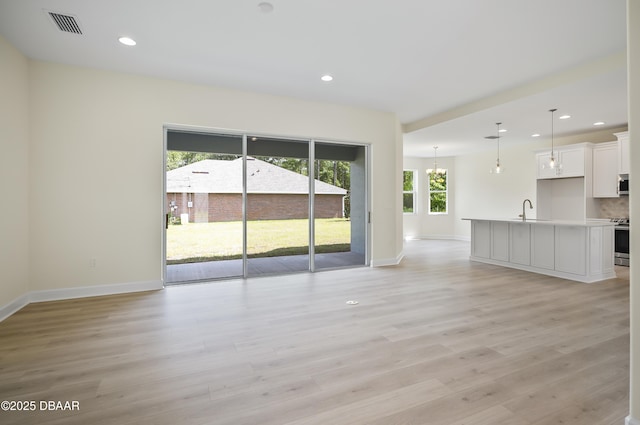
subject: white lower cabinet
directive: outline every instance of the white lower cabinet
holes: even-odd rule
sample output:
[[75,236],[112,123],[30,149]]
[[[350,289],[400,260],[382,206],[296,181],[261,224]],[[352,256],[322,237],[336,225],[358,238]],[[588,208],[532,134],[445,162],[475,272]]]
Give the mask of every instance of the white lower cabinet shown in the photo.
[[555,266],[555,226],[536,224],[531,224],[531,265],[543,269],[554,270]]
[[531,225],[527,223],[509,223],[510,230],[509,257],[511,263],[526,265],[530,265],[531,259],[531,237],[530,232]]
[[471,226],[471,255],[474,257],[491,259],[491,221],[473,220]]
[[587,228],[579,226],[558,226],[555,230],[555,270],[580,275],[585,275],[587,269],[586,265],[587,257]]
[[505,261],[509,261],[509,223],[505,222],[491,222],[492,239],[491,246],[491,258],[495,260]]

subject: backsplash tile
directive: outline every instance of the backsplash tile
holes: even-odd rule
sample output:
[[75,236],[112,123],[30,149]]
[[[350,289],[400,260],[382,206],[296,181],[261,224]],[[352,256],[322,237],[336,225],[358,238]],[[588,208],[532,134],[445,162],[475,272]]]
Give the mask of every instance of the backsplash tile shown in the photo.
[[600,199],[600,218],[614,218],[629,217],[629,196],[622,196],[618,198],[604,198]]

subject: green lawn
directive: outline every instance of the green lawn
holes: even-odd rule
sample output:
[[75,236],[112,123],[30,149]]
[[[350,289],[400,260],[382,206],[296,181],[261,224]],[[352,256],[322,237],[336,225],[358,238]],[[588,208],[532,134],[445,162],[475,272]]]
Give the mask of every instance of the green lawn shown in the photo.
[[[242,258],[242,222],[220,222],[218,223],[192,223],[180,225],[170,225],[167,231],[167,264],[175,264],[193,262]],[[271,220],[251,221],[247,223],[247,253],[250,258],[284,255],[308,254],[308,220]],[[316,253],[350,251],[350,221],[346,219],[316,219]]]

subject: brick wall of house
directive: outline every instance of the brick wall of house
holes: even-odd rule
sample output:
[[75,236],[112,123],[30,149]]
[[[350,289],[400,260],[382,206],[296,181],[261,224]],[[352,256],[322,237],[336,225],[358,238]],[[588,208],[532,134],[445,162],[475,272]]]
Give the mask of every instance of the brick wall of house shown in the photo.
[[315,195],[315,218],[343,218],[343,195]]
[[[178,208],[173,215],[188,213],[190,222],[240,221],[242,217],[242,196],[237,194],[202,194],[171,193],[167,195],[167,202],[174,201]],[[308,217],[308,195],[280,194],[248,194],[248,220],[287,219],[299,219]],[[342,218],[342,195],[315,195],[315,213],[317,218]],[[193,207],[188,209],[188,203],[191,199]]]
[[308,218],[308,195],[279,194],[248,194],[247,211],[248,220],[265,220],[288,219],[299,219]]
[[209,194],[209,207],[208,209],[210,222],[225,221],[242,221],[242,194]]

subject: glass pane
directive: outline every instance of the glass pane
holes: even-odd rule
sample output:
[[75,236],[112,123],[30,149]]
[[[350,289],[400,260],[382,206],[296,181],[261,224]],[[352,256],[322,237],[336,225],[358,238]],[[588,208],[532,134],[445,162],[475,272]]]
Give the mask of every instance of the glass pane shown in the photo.
[[430,212],[435,213],[443,213],[447,212],[446,192],[431,192],[430,195]]
[[205,135],[200,134],[195,138],[184,135],[171,139],[174,147],[184,146],[199,151],[167,151],[166,198],[169,223],[166,230],[166,244],[167,284],[239,276],[243,275],[242,254],[243,233],[242,222],[242,158],[234,152],[242,151],[242,140],[241,136]]
[[413,191],[413,182],[414,180],[413,175],[414,175],[413,171],[404,171],[403,174],[403,191]]
[[429,191],[436,190],[447,190],[447,175],[446,171],[439,173],[431,173],[429,176]]
[[314,199],[315,231],[315,255],[314,262],[316,270],[353,266],[365,264],[366,224],[366,164],[364,147],[322,142],[315,142],[315,194]]
[[414,212],[414,198],[413,193],[404,193],[403,196],[403,212],[407,213],[411,213]]
[[248,136],[247,177],[247,244],[248,272],[250,276],[309,271],[309,190],[308,167],[308,142]]

